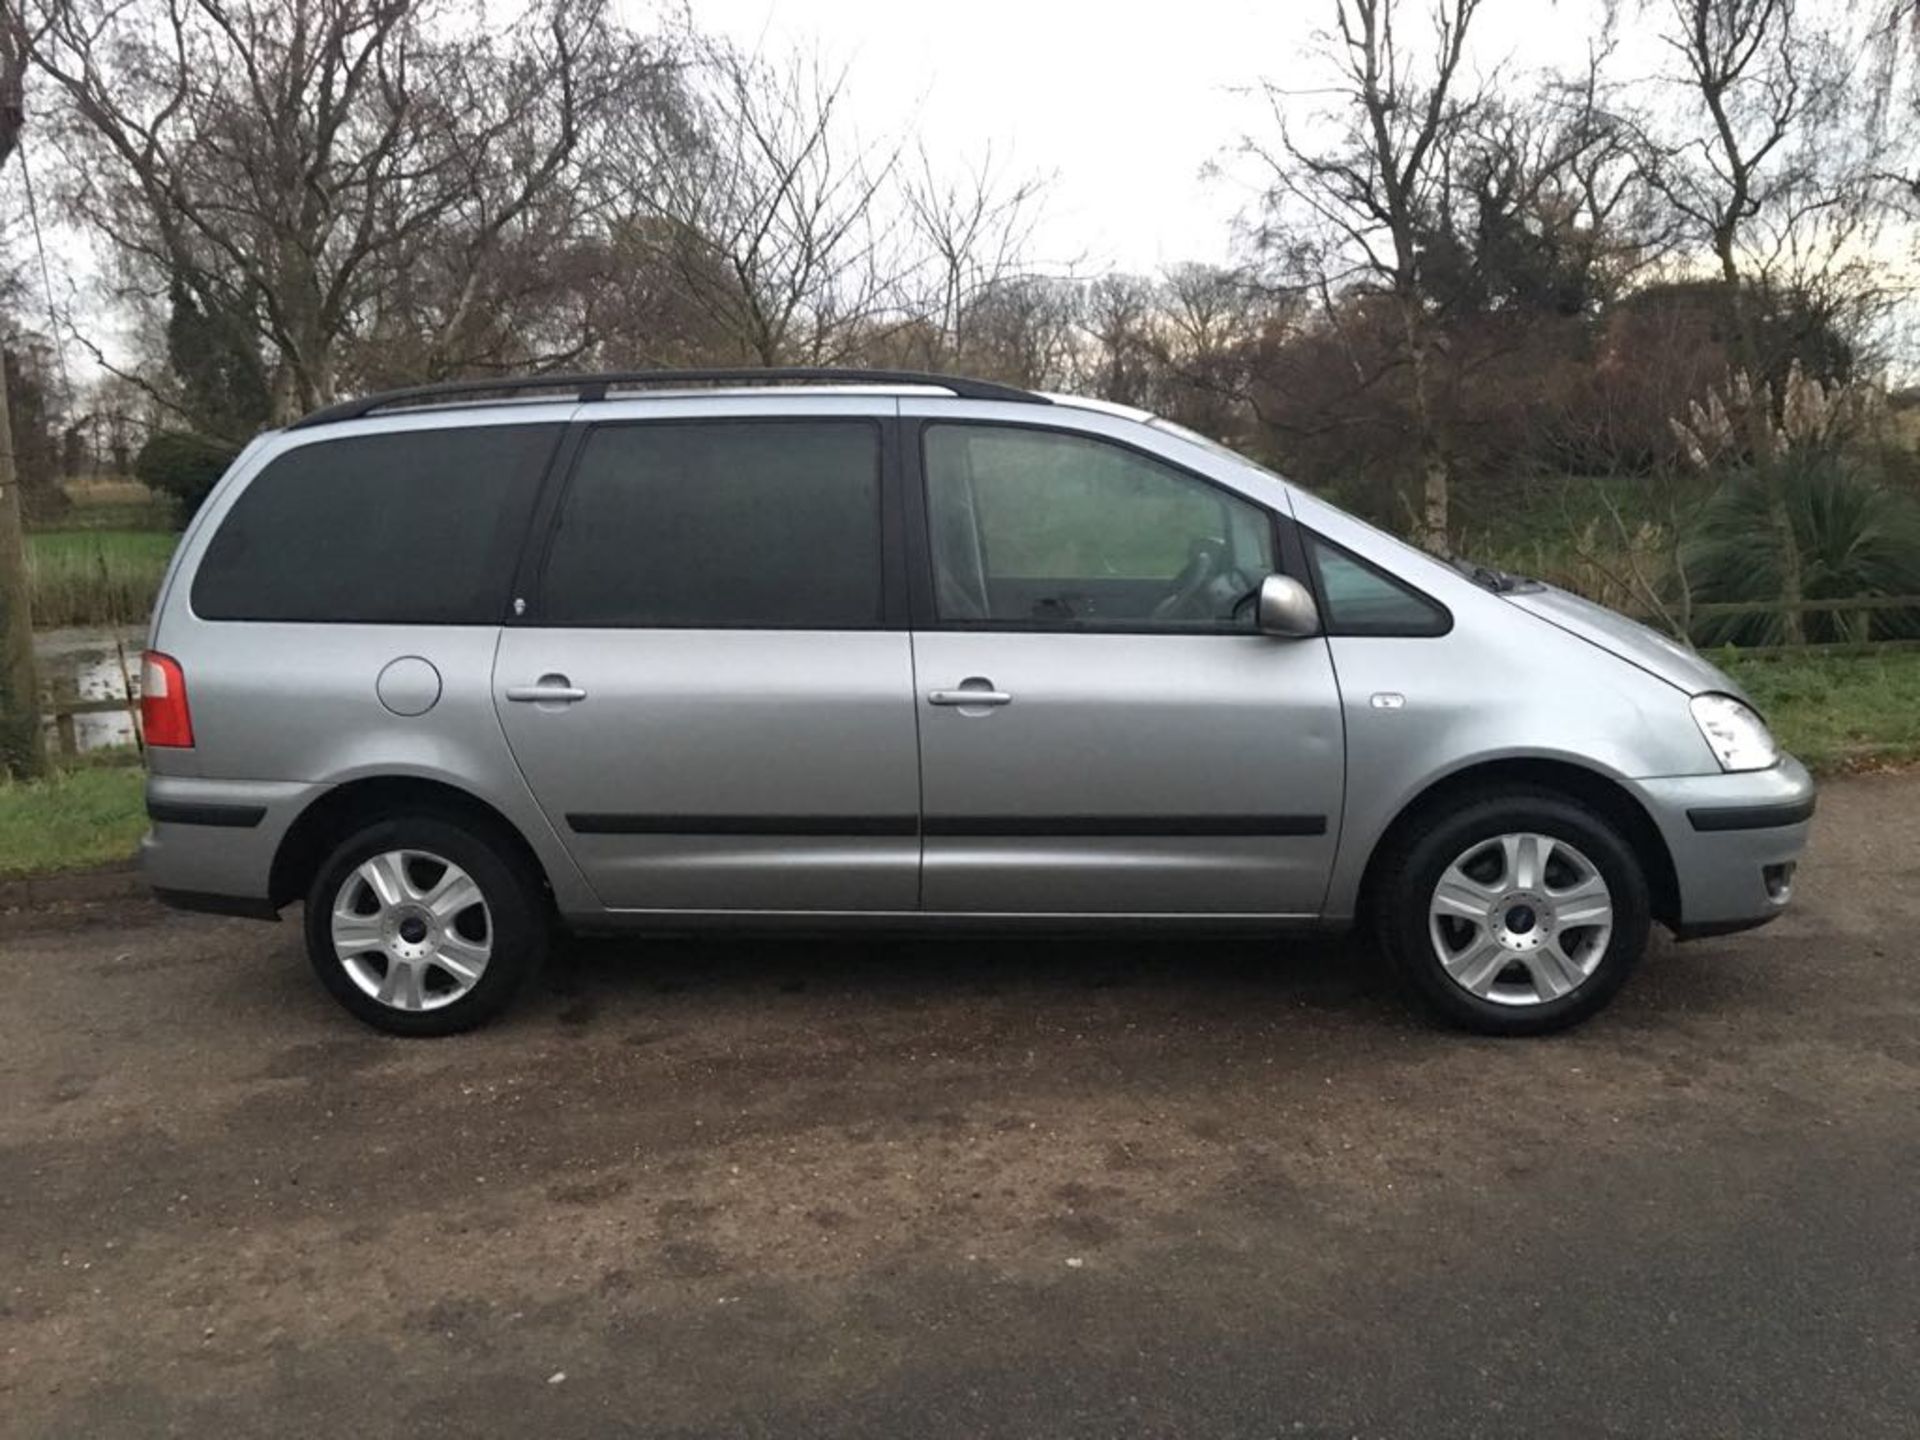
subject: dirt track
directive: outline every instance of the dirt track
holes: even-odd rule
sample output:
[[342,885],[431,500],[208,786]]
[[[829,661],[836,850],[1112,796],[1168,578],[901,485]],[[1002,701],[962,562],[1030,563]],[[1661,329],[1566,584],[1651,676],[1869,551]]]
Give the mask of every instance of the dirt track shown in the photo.
[[1920,1417],[1920,776],[1830,785],[1795,913],[1765,932],[1659,950],[1607,1016],[1556,1041],[1494,1043],[1434,1030],[1402,1008],[1369,956],[1343,945],[790,942],[571,947],[507,1024],[451,1043],[396,1042],[361,1030],[322,995],[299,955],[297,929],[179,917],[133,902],[0,920],[0,1409],[7,1434],[298,1434],[1201,1435],[1915,1435]]

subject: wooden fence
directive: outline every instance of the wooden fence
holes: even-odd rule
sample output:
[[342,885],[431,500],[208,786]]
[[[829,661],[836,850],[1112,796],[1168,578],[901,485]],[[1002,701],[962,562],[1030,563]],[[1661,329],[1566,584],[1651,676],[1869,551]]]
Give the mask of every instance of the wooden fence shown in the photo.
[[77,717],[90,714],[123,713],[128,715],[136,746],[140,745],[141,740],[137,698],[131,701],[123,697],[83,700],[67,697],[50,699],[43,705],[42,715],[53,722],[56,750],[61,757],[72,757],[79,753]]
[[1727,647],[1744,656],[1805,655],[1861,655],[1920,649],[1920,638],[1871,638],[1871,619],[1875,613],[1897,611],[1920,613],[1920,596],[1864,596],[1835,599],[1808,600],[1789,605],[1779,601],[1743,602],[1706,602],[1662,615],[1640,612],[1635,617],[1657,628],[1668,629],[1681,612],[1689,622],[1718,618],[1834,613],[1859,617],[1860,637],[1841,641]]
[[91,715],[117,714],[126,716],[132,742],[138,748],[144,749],[136,679],[140,671],[141,653],[137,647],[130,650],[116,640],[113,653],[118,677],[117,694],[82,696],[76,686],[51,683],[43,686],[40,709],[44,721],[52,725],[54,751],[61,757],[72,757],[80,753],[78,718]]

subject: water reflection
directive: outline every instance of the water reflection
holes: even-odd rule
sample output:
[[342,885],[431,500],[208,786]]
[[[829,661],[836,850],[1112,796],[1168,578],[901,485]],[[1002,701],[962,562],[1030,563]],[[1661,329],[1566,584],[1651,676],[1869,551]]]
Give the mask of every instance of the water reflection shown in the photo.
[[[133,697],[138,698],[140,656],[146,640],[143,627],[61,629],[36,632],[34,642],[36,661],[43,690],[55,703],[120,700],[121,707],[70,716],[73,749],[80,752],[134,744],[134,721],[125,706],[130,684]],[[57,753],[67,747],[58,721],[49,713],[46,726],[49,749]]]

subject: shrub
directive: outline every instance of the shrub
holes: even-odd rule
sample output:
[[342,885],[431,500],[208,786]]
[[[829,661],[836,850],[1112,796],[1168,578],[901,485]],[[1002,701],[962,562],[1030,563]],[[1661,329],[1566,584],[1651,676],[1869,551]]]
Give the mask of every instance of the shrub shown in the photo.
[[[1790,451],[1770,462],[1782,487],[1807,600],[1920,594],[1920,504],[1907,492],[1881,485],[1833,451]],[[1782,591],[1781,549],[1768,517],[1767,480],[1762,473],[1747,468],[1729,477],[1702,513],[1698,532],[1684,547],[1681,562],[1695,602],[1761,602],[1779,599]],[[1809,612],[1804,620],[1808,641],[1842,641],[1920,635],[1920,614],[1906,609],[1851,612]],[[1706,618],[1694,623],[1694,638],[1702,644],[1778,644],[1784,629],[1777,613]]]
[[152,436],[139,451],[132,466],[136,478],[154,490],[178,498],[183,523],[193,515],[239,451],[219,441],[195,433],[163,431]]

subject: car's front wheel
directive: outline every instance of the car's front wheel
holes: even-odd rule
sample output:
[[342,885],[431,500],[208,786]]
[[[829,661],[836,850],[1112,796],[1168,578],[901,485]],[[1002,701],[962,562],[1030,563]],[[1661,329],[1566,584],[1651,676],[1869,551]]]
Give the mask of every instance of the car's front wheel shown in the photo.
[[347,1009],[371,1025],[400,1035],[449,1035],[480,1024],[503,1010],[543,957],[547,929],[537,886],[523,861],[499,839],[437,815],[402,815],[373,823],[346,838],[320,867],[307,898],[305,923],[308,954],[323,985]]
[[1375,927],[1392,961],[1415,992],[1445,1019],[1485,1034],[1540,1034],[1578,1023],[1602,1007],[1622,985],[1645,951],[1650,927],[1650,903],[1645,875],[1629,844],[1606,818],[1561,795],[1513,788],[1449,810],[1431,812],[1383,857],[1375,893]]

